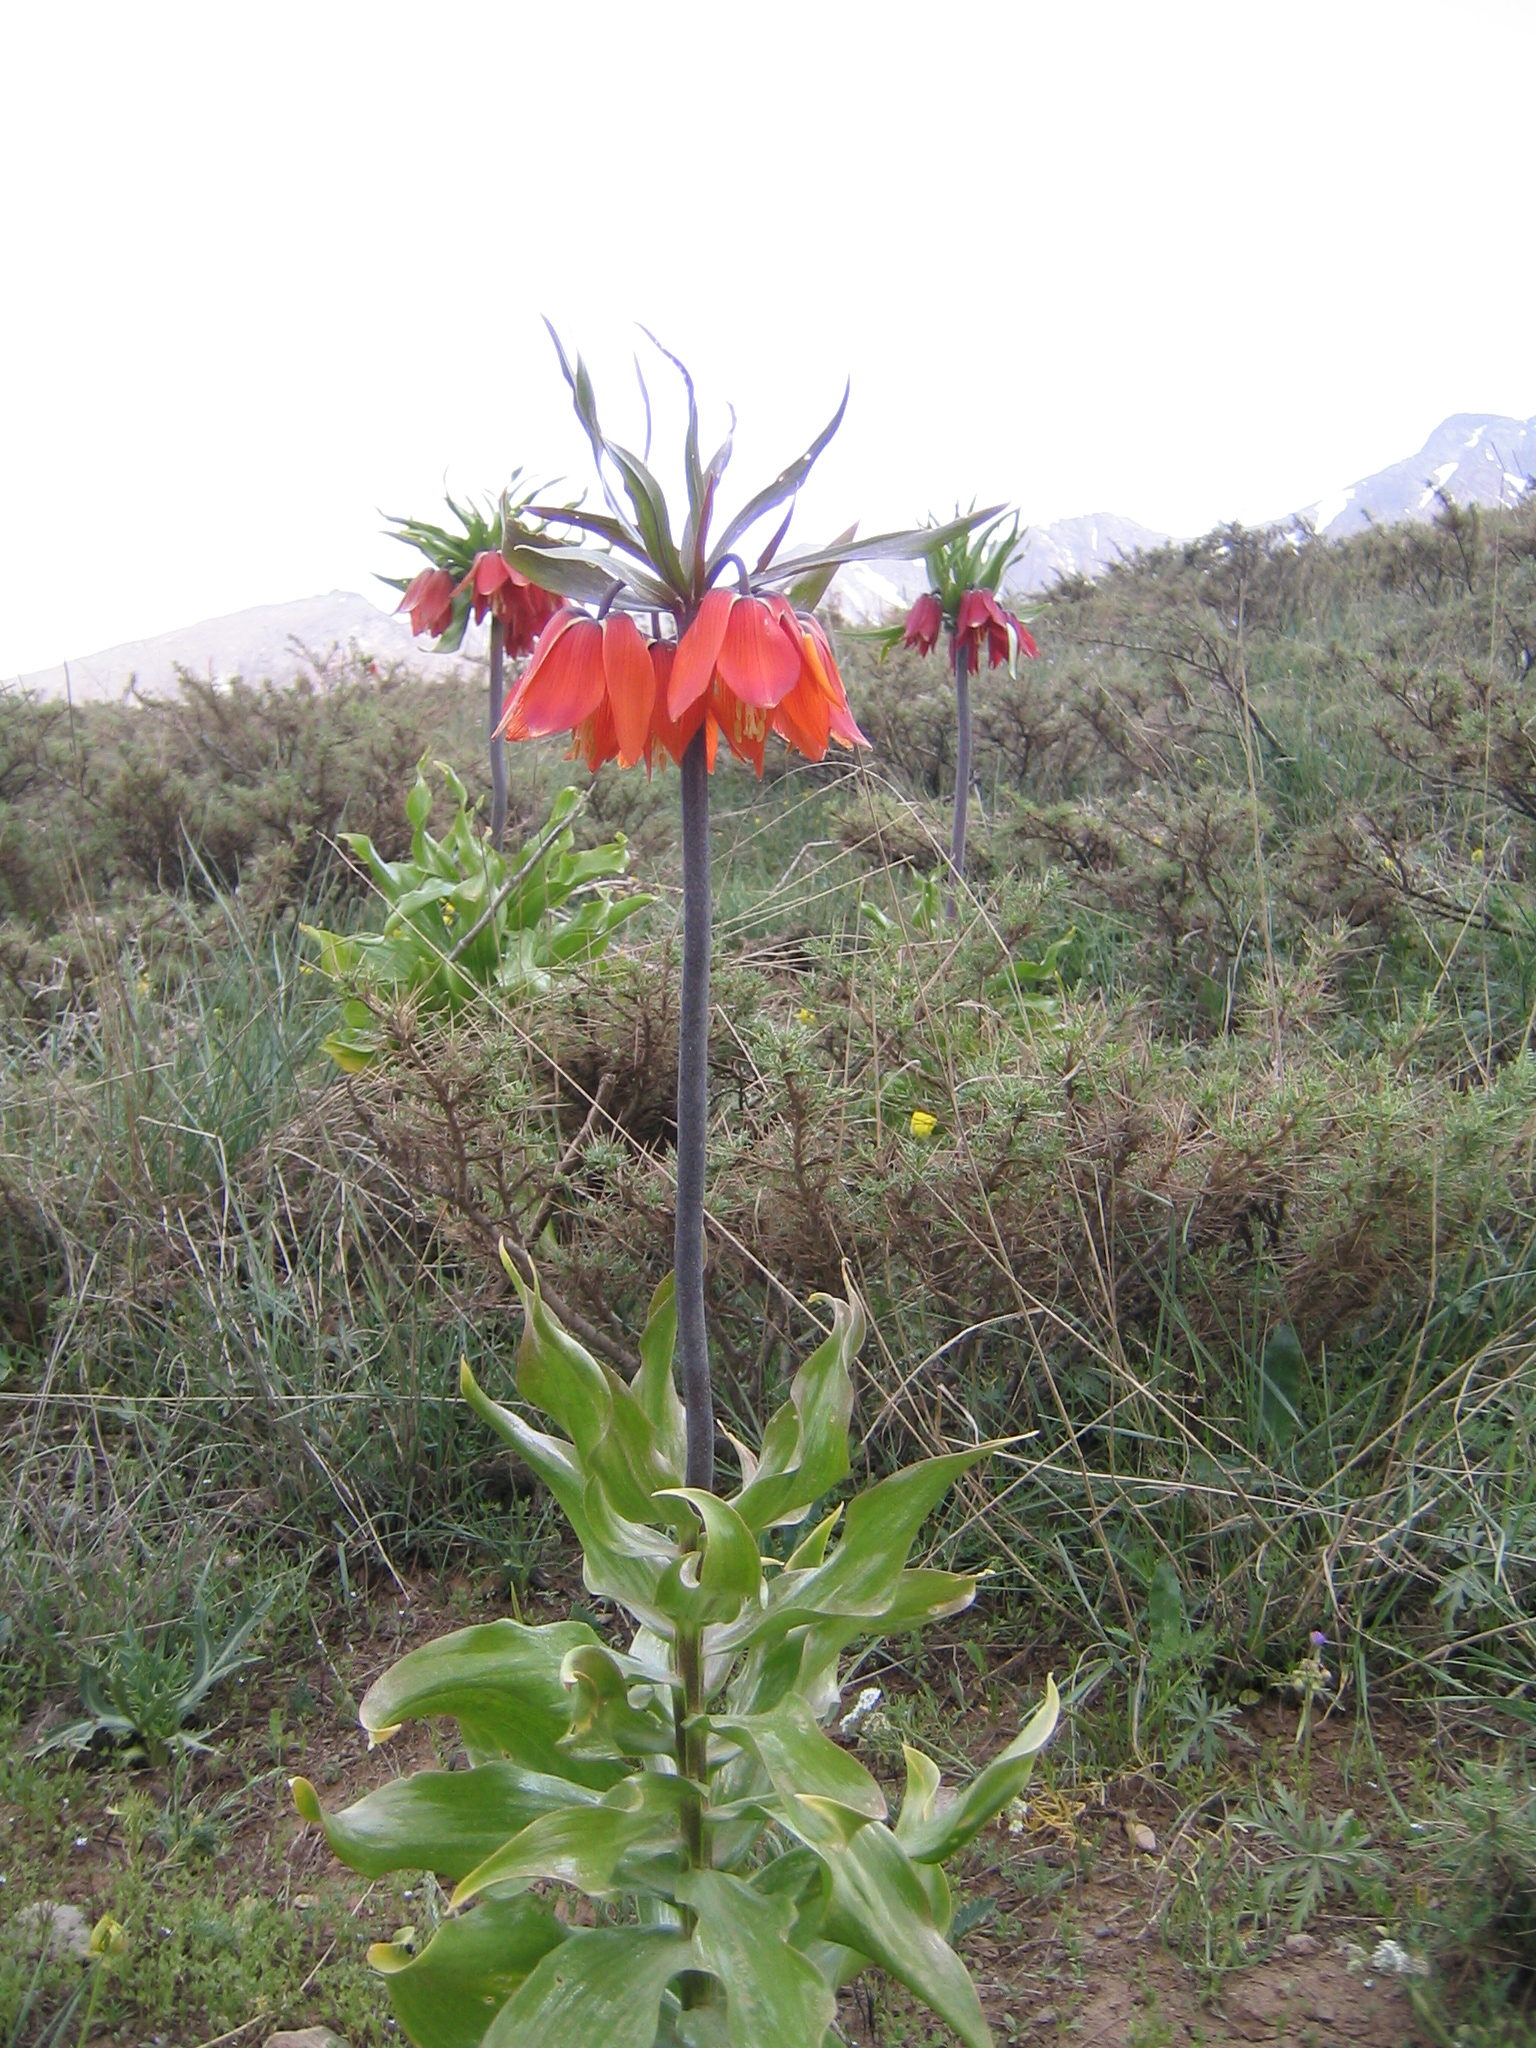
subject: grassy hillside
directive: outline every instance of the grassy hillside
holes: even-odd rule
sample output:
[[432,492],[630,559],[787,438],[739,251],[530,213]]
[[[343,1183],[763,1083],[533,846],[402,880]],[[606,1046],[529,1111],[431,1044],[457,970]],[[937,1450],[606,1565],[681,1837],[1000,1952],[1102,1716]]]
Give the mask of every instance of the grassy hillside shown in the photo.
[[[1522,1735],[1536,1678],[1530,1595],[1536,1551],[1536,950],[1536,515],[1446,512],[1433,524],[1302,546],[1232,530],[1054,592],[1035,620],[1042,658],[981,682],[973,885],[946,922],[939,859],[953,774],[953,704],[944,666],[844,642],[844,668],[870,757],[715,778],[717,939],[709,1293],[723,1419],[749,1443],[816,1330],[815,1293],[849,1271],[873,1312],[858,1409],[869,1462],[979,1433],[1013,1438],[933,1541],[992,1573],[973,1633],[986,1655],[1076,1672],[1082,1769],[1129,1755],[1171,1768],[1189,1712],[1283,1686],[1320,1628],[1354,1710],[1417,1700],[1470,1745]],[[277,1641],[318,1631],[355,1590],[479,1572],[524,1597],[560,1560],[548,1503],[521,1490],[454,1400],[459,1356],[504,1391],[517,1327],[493,1251],[498,1234],[525,1241],[586,1338],[622,1366],[669,1253],[676,1000],[675,777],[598,776],[582,830],[630,835],[636,879],[659,899],[597,970],[444,1031],[403,1015],[388,1070],[346,1082],[318,1050],[336,1010],[299,925],[374,914],[333,839],[345,827],[400,851],[411,768],[428,753],[484,786],[478,694],[397,675],[345,674],[323,693],[186,686],[176,703],[81,711],[9,701],[0,715],[0,1412],[4,1412],[3,1679],[15,1715],[32,1715],[131,1625],[153,1635],[200,1586],[215,1610],[271,1590]],[[536,747],[513,750],[513,817],[530,827],[578,767]]]

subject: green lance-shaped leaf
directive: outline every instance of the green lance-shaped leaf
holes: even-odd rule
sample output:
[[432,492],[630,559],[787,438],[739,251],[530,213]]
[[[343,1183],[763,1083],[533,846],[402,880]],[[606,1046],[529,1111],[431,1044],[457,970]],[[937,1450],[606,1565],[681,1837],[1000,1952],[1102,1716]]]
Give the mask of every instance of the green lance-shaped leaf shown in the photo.
[[[721,1652],[780,1638],[791,1628],[813,1618],[838,1616],[876,1622],[893,1606],[902,1587],[905,1561],[924,1521],[959,1476],[991,1453],[987,1445],[925,1461],[890,1476],[856,1497],[847,1507],[842,1541],[822,1565],[804,1574],[781,1573],[770,1585],[767,1606],[722,1629],[711,1647]],[[885,1632],[871,1627],[865,1633]]]
[[468,1913],[445,1920],[419,1954],[392,1943],[373,1944],[368,1951],[369,1963],[385,1977],[397,2021],[415,2048],[479,2048],[492,2019],[544,1957],[562,1944],[567,1932],[543,1903],[523,1895],[485,1899]]
[[598,1637],[586,1624],[572,1621],[533,1628],[505,1619],[452,1633],[407,1654],[370,1688],[360,1708],[360,1721],[374,1742],[386,1739],[405,1721],[443,1715],[457,1719],[474,1762],[505,1758],[530,1770],[574,1778],[597,1788],[615,1782],[622,1769],[604,1762],[573,1762],[557,1746],[570,1724],[570,1697],[560,1675],[566,1653],[581,1646],[600,1646]]
[[455,1908],[490,1887],[545,1879],[566,1883],[591,1896],[607,1896],[624,1888],[627,1859],[683,1850],[679,1813],[686,1787],[679,1777],[647,1771],[629,1776],[609,1792],[598,1805],[550,1813],[540,1817],[474,1869],[457,1885],[452,1902]]
[[877,1963],[928,2005],[971,2048],[992,2048],[992,2038],[969,1974],[936,1926],[930,1902],[915,1869],[894,1835],[882,1825],[875,1822],[859,1830],[843,1848],[814,1843],[831,1875],[831,1894],[819,1928],[823,1939],[855,1950]]
[[712,1600],[731,1598],[756,1606],[762,1582],[762,1563],[754,1534],[732,1505],[704,1490],[689,1487],[667,1488],[663,1497],[684,1500],[697,1513],[703,1525],[705,1544],[698,1580],[700,1591]]
[[499,1761],[463,1772],[425,1771],[386,1784],[338,1813],[325,1813],[310,1781],[296,1777],[291,1786],[296,1806],[305,1819],[322,1827],[332,1852],[351,1869],[370,1879],[400,1869],[425,1870],[456,1881],[545,1812],[595,1804],[599,1794],[570,1780]]
[[553,1493],[582,1547],[584,1584],[597,1596],[616,1600],[638,1616],[664,1621],[655,1599],[661,1569],[653,1554],[641,1553],[617,1540],[617,1533],[624,1525],[614,1512],[599,1482],[584,1473],[574,1445],[536,1430],[514,1412],[491,1400],[479,1387],[466,1361],[461,1364],[461,1390],[474,1411],[522,1457]]
[[677,1744],[672,1720],[657,1700],[642,1708],[631,1704],[629,1696],[633,1682],[610,1651],[589,1645],[568,1653],[561,1672],[573,1696],[571,1726],[561,1745],[570,1755],[639,1757],[674,1753]]
[[628,1928],[577,1932],[545,1957],[498,2014],[484,2037],[483,2048],[654,2048],[663,1993],[671,1980],[696,1964],[692,1940],[671,1931]]
[[908,1790],[895,1834],[913,1862],[941,1864],[966,1844],[1020,1792],[1031,1774],[1035,1757],[1049,1740],[1059,1720],[1060,1700],[1053,1679],[1048,1677],[1044,1701],[1015,1739],[962,1790],[950,1806],[937,1811],[938,1772],[929,1760],[907,1748]]
[[788,1943],[796,1918],[795,1905],[787,1898],[767,1896],[728,1874],[703,1869],[691,1871],[675,1885],[676,1896],[697,1914],[694,1944],[701,1966],[717,1978],[725,1990],[729,2048],[819,2048],[834,2017],[834,1993],[814,1965]]
[[502,1261],[517,1287],[526,1316],[518,1363],[518,1390],[526,1400],[547,1412],[568,1435],[585,1470],[600,1476],[613,1507],[622,1516],[641,1523],[655,1518],[654,1495],[671,1478],[649,1420],[630,1389],[615,1373],[599,1364],[560,1324],[544,1303],[535,1273],[530,1289],[505,1254]]
[[866,1322],[858,1302],[823,1297],[833,1310],[834,1330],[796,1372],[788,1399],[766,1426],[756,1470],[733,1505],[752,1530],[803,1520],[815,1502],[846,1476],[849,1468],[848,1429],[852,1406],[851,1362],[861,1347]]
[[641,1366],[630,1386],[637,1402],[651,1424],[660,1454],[670,1467],[674,1482],[683,1479],[686,1468],[686,1416],[672,1375],[677,1323],[674,1274],[668,1274],[655,1291],[639,1346]]
[[806,1796],[833,1801],[868,1820],[884,1820],[888,1808],[879,1786],[856,1757],[829,1739],[802,1698],[790,1693],[769,1712],[752,1715],[711,1717],[712,1730],[752,1750],[781,1799]]

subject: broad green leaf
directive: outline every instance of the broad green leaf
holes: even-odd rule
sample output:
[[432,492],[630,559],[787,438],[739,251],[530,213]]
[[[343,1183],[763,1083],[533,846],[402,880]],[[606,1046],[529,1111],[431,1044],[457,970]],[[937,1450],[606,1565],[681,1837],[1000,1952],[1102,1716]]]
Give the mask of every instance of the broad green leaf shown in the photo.
[[[913,1862],[942,1863],[964,1846],[1020,1792],[1031,1774],[1034,1759],[1053,1733],[1059,1717],[1060,1700],[1053,1678],[1047,1677],[1044,1701],[1017,1737],[960,1792],[952,1804],[938,1812],[931,1798],[927,1812],[908,1825],[905,1805],[896,1835]],[[914,1751],[908,1750],[908,1785],[911,1792]]]
[[781,1798],[808,1796],[831,1800],[869,1819],[884,1820],[888,1809],[882,1791],[857,1758],[828,1738],[803,1700],[790,1693],[769,1712],[753,1715],[712,1717],[713,1730],[751,1749]]
[[656,1289],[639,1346],[641,1366],[631,1385],[637,1402],[651,1424],[661,1456],[671,1467],[674,1481],[684,1478],[686,1467],[686,1415],[674,1384],[673,1365],[676,1331],[675,1275],[669,1273]]
[[732,1505],[703,1489],[683,1487],[666,1489],[665,1497],[683,1499],[695,1510],[703,1524],[705,1544],[698,1582],[701,1591],[710,1598],[732,1596],[755,1606],[762,1582],[762,1565],[754,1533]]
[[992,2038],[967,1969],[939,1932],[924,1888],[896,1837],[884,1826],[874,1823],[859,1830],[846,1846],[823,1851],[831,1879],[831,1896],[822,1920],[821,1937],[867,1955],[929,2006],[971,2048],[992,2048]]
[[542,548],[517,546],[507,556],[510,565],[520,573],[546,590],[579,603],[601,602],[624,569],[624,564],[611,564],[601,554],[576,547]]
[[417,1954],[388,1942],[370,1946],[369,1961],[385,1978],[398,2023],[415,2048],[479,2048],[491,2020],[542,1959],[565,1940],[565,1930],[544,1903],[525,1896],[484,1899],[470,1912],[443,1921],[425,1947]]
[[848,1429],[852,1406],[852,1383],[848,1367],[863,1342],[864,1316],[859,1303],[832,1299],[834,1330],[796,1372],[788,1401],[776,1412],[765,1430],[756,1474],[733,1503],[739,1515],[755,1531],[782,1523],[802,1520],[813,1504],[846,1476],[849,1468]]
[[693,1941],[678,1933],[634,1928],[576,1932],[543,1959],[493,2021],[482,2048],[654,2048],[663,1993],[672,1979],[695,1964]]
[[456,1907],[490,1887],[545,1879],[569,1884],[591,1896],[605,1896],[624,1888],[621,1866],[631,1857],[682,1848],[679,1813],[686,1786],[679,1777],[646,1771],[627,1777],[596,1805],[543,1814],[469,1873],[457,1886],[451,1903]]
[[833,1992],[814,1965],[787,1942],[797,1915],[789,1899],[769,1897],[733,1877],[714,1870],[693,1870],[675,1884],[675,1895],[697,1913],[694,1943],[701,1966],[719,1980],[725,1990],[730,2048],[819,2048],[836,2012]]
[[650,1754],[675,1754],[677,1740],[671,1718],[656,1700],[644,1708],[630,1704],[631,1681],[613,1655],[601,1646],[585,1646],[567,1654],[561,1673],[573,1694],[571,1726],[561,1745],[571,1754],[640,1757]]
[[483,1765],[465,1772],[423,1771],[389,1782],[338,1813],[326,1814],[312,1785],[302,1777],[291,1781],[295,1804],[306,1819],[322,1827],[332,1852],[348,1867],[371,1879],[401,1868],[423,1870],[457,1881],[542,1813],[567,1807],[596,1804],[598,1794],[567,1779],[535,1772],[504,1762]]
[[530,1770],[598,1786],[610,1784],[623,1773],[614,1765],[571,1760],[556,1746],[570,1724],[570,1700],[560,1674],[567,1651],[600,1642],[587,1624],[571,1621],[534,1628],[503,1619],[452,1633],[406,1655],[368,1689],[360,1711],[361,1724],[375,1742],[384,1739],[406,1721],[443,1715],[457,1718],[474,1761],[491,1761],[499,1755]]

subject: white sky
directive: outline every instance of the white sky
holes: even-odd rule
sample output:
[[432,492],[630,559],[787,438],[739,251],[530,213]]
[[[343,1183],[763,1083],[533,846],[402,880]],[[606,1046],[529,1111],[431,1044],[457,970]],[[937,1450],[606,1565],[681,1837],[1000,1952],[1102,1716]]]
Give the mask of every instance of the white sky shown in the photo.
[[[973,496],[1015,498],[1031,521],[1109,509],[1179,532],[1284,513],[1412,451],[1453,410],[1536,414],[1536,271],[1529,248],[1529,111],[1536,5],[1008,4],[777,0],[775,5],[341,5],[21,5],[0,26],[0,677],[235,609],[341,587],[387,596],[370,576],[407,560],[380,535],[379,508],[432,515],[443,489],[492,491],[513,464],[588,481],[587,457],[538,315],[546,310],[592,363],[607,424],[638,445],[643,430],[630,356],[642,320],[692,365],[704,401],[706,441],[733,400],[741,420],[727,503],[800,450],[854,379],[848,421],[803,502],[796,537],[907,522]],[[670,374],[648,357],[653,397]]]

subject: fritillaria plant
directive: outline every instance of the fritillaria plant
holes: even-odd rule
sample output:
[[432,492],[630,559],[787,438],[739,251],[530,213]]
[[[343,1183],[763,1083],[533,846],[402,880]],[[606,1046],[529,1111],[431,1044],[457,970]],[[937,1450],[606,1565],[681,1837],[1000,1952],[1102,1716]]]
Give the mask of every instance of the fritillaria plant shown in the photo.
[[403,594],[397,610],[409,613],[413,634],[433,636],[441,653],[458,650],[471,617],[479,624],[490,614],[489,740],[492,787],[491,843],[498,853],[503,847],[507,809],[504,743],[499,731],[504,710],[505,660],[526,657],[559,601],[508,560],[506,551],[514,546],[536,552],[542,538],[541,524],[524,516],[532,492],[517,492],[518,471],[490,513],[447,499],[458,531],[415,519],[390,518],[396,538],[416,549],[428,563],[413,579],[382,578]]
[[[760,773],[771,735],[812,761],[822,759],[829,744],[861,745],[830,642],[813,611],[840,565],[856,559],[907,558],[957,542],[985,515],[967,515],[939,528],[891,533],[857,542],[852,528],[828,546],[784,551],[796,496],[841,423],[849,392],[811,445],[715,531],[718,494],[731,457],[732,437],[703,461],[695,390],[687,368],[663,350],[682,379],[688,403],[682,467],[688,506],[679,531],[650,462],[649,398],[644,454],[637,455],[604,433],[587,365],[571,360],[551,326],[559,361],[592,453],[606,510],[527,505],[527,516],[545,522],[535,545],[502,547],[509,567],[568,600],[545,627],[500,724],[505,736],[520,740],[570,731],[575,750],[594,768],[609,760],[650,768],[662,752],[680,767],[684,913],[678,1092],[675,1263],[679,1353],[688,1425],[687,1484],[712,1486],[714,1426],[704,1309],[704,1202],[711,911],[708,788],[720,741]],[[769,520],[777,521],[764,544],[752,540]]]
[[969,796],[972,777],[972,723],[969,683],[985,655],[993,668],[1005,660],[1013,673],[1020,653],[1035,658],[1038,646],[1022,621],[999,601],[1000,582],[1022,538],[1016,515],[981,524],[980,532],[934,528],[922,550],[931,586],[913,603],[901,635],[903,643],[926,657],[947,631],[949,656],[955,679],[958,726],[956,781],[950,859],[955,879],[964,876]]

